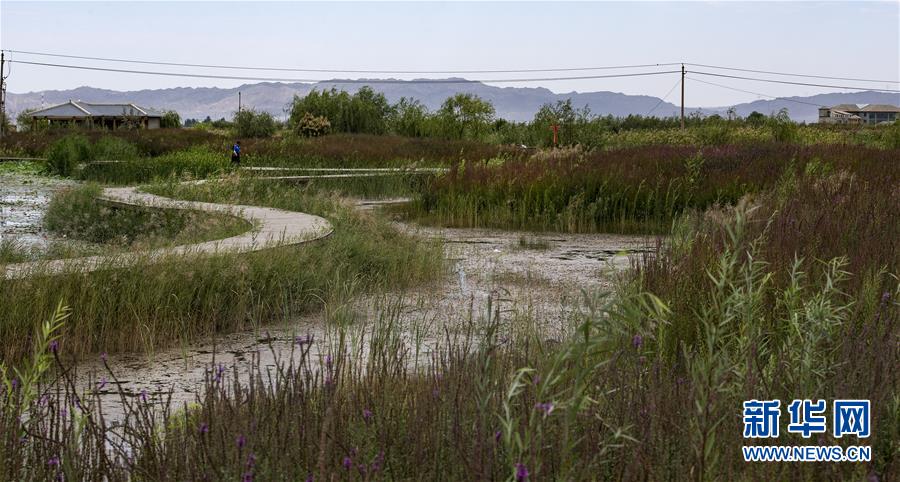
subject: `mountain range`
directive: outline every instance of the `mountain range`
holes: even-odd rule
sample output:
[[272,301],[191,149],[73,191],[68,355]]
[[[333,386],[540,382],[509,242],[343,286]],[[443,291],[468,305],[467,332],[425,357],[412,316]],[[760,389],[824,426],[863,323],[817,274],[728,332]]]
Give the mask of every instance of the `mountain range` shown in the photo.
[[[238,92],[241,93],[243,107],[269,112],[278,118],[285,118],[294,95],[304,96],[313,89],[335,89],[353,92],[365,84],[355,81],[351,83],[334,80],[315,83],[279,83],[267,82],[243,85],[235,88],[186,87],[130,91],[117,91],[84,86],[68,90],[51,90],[18,94],[10,92],[7,97],[7,108],[13,119],[22,110],[77,100],[101,103],[133,103],[140,106],[177,111],[183,119],[230,118],[238,108]],[[478,83],[428,83],[400,82],[372,84],[373,89],[383,93],[392,104],[404,96],[420,100],[431,110],[436,110],[446,98],[458,93],[473,93],[494,104],[498,117],[516,121],[532,120],[534,114],[543,104],[571,98],[576,107],[588,106],[593,114],[619,116],[652,114],[661,117],[679,115],[679,106],[652,96],[626,94],[608,91],[555,93],[545,88],[517,87],[499,87]],[[795,121],[816,122],[818,105],[855,104],[867,104],[871,103],[900,105],[900,94],[869,91],[847,93],[834,93],[756,101],[728,106],[708,108],[686,107],[686,113],[699,111],[705,115],[716,113],[723,114],[732,106],[739,116],[745,116],[754,111],[769,114],[786,107]]]

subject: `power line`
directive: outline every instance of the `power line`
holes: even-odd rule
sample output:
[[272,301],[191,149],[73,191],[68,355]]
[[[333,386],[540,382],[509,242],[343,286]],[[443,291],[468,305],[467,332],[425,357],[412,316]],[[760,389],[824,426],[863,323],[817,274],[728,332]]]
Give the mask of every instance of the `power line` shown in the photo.
[[645,114],[645,116],[649,115],[659,107],[678,86],[681,82],[680,78],[665,95],[663,98],[661,98],[657,104]]
[[791,73],[771,71],[741,68],[720,66],[706,64],[690,63],[686,63],[686,65],[708,68],[745,72],[769,74],[785,76],[801,77],[825,79],[838,80],[859,81],[864,82],[883,83],[900,84],[900,81],[896,80],[882,80],[842,77],[826,76],[820,75]]
[[749,77],[731,75],[697,71],[690,71],[690,73],[711,76],[738,79],[749,80],[753,81],[805,86],[846,89],[855,90],[864,90],[890,92],[896,92],[900,93],[900,90],[896,89],[873,88],[869,87],[835,85],[825,84],[819,84],[807,83],[773,79],[768,79]]
[[826,107],[828,106],[794,99],[785,97],[774,96],[770,95],[746,90],[732,87],[725,85],[688,77],[692,81],[736,91],[755,95],[763,97],[768,97],[774,100],[782,100],[819,107]]
[[663,63],[589,67],[547,68],[513,69],[459,70],[379,70],[329,69],[300,68],[282,67],[234,66],[227,65],[182,63],[174,62],[111,58],[74,55],[40,52],[13,50],[5,50],[9,52],[31,55],[87,60],[153,65],[238,70],[295,72],[330,73],[369,73],[392,74],[467,74],[490,73],[517,73],[560,72],[625,69],[657,67],[680,65],[680,63]]
[[17,60],[12,62],[22,64],[74,69],[125,73],[179,77],[202,78],[237,80],[283,82],[288,82],[354,84],[456,84],[479,83],[505,83],[595,79],[646,76],[677,73],[681,71],[666,71],[580,76],[507,79],[418,79],[410,80],[388,79],[309,79],[237,76],[150,71],[122,69],[47,63]]

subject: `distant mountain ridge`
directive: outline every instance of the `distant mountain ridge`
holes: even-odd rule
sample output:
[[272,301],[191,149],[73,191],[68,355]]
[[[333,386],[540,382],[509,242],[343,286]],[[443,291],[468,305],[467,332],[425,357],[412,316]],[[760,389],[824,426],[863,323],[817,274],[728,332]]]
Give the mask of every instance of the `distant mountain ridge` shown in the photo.
[[[165,110],[176,110],[183,118],[230,118],[237,109],[238,91],[242,92],[242,106],[268,112],[280,118],[285,116],[294,95],[304,96],[314,89],[328,89],[332,87],[353,92],[363,85],[357,81],[350,83],[333,80],[312,84],[267,82],[243,85],[235,88],[190,87],[129,91],[117,91],[83,86],[69,90],[54,90],[7,95],[7,107],[13,119],[22,110],[77,100],[102,103],[129,102],[142,106]],[[588,106],[593,114],[601,115],[626,116],[630,114],[645,115],[652,110],[654,115],[662,117],[678,115],[681,108],[670,102],[662,102],[658,97],[643,95],[632,95],[608,91],[555,93],[545,88],[519,87],[499,87],[476,83],[402,83],[372,84],[374,90],[382,92],[392,104],[404,96],[418,99],[433,111],[447,98],[457,93],[473,93],[491,102],[496,109],[498,116],[509,120],[522,121],[531,120],[534,114],[543,104],[571,98],[576,107]],[[900,94],[865,91],[849,93],[833,93],[773,100],[761,100],[733,105],[738,115],[745,116],[754,111],[769,114],[786,107],[795,121],[816,122],[818,105],[833,105],[845,103],[865,104],[874,103],[900,105]],[[686,113],[699,110],[705,114],[725,114],[728,106],[715,108],[686,107]]]

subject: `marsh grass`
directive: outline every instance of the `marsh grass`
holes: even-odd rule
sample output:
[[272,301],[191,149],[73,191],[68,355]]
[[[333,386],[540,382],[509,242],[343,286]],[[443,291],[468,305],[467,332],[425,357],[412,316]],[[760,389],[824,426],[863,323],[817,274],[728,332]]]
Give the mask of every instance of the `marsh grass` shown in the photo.
[[246,221],[230,215],[173,209],[144,208],[119,204],[99,199],[102,189],[97,185],[90,184],[60,191],[54,194],[44,217],[44,226],[55,235],[112,247],[117,246],[135,250],[190,244],[234,236],[252,229],[252,225]]
[[336,194],[341,196],[366,199],[381,199],[413,196],[431,182],[434,174],[426,172],[418,172],[416,173],[403,173],[373,176],[369,177],[354,177],[326,179],[319,179],[306,182],[304,187],[305,191],[312,193]]
[[[438,244],[423,243],[396,232],[387,222],[370,214],[358,213],[339,199],[300,194],[295,189],[263,181],[252,182],[234,178],[224,182],[192,187],[176,185],[158,186],[153,191],[193,199],[281,207],[324,216],[334,224],[335,232],[329,238],[308,244],[275,248],[249,254],[204,256],[193,255],[173,256],[160,262],[143,261],[129,267],[53,276],[38,276],[0,282],[0,339],[32,340],[34,320],[43,319],[62,298],[74,311],[60,343],[75,356],[100,351],[147,350],[218,333],[261,326],[266,322],[321,307],[323,302],[336,294],[343,281],[351,280],[369,289],[396,289],[428,282],[442,272],[443,258]],[[2,360],[10,365],[27,353],[27,343],[3,345]]]
[[505,162],[501,164],[461,163],[422,188],[419,198],[402,209],[411,218],[424,223],[455,227],[480,227],[523,230],[571,232],[666,233],[681,214],[690,210],[703,210],[718,205],[734,205],[742,196],[773,188],[786,173],[802,172],[807,165],[827,166],[831,169],[846,170],[865,179],[886,176],[895,182],[898,178],[894,160],[898,151],[870,149],[853,146],[816,146],[803,148],[779,143],[752,146],[696,147],[659,146],[587,153],[574,148],[556,155],[537,154],[529,160]]
[[[888,479],[897,470],[897,374],[889,368],[899,362],[896,346],[900,317],[895,291],[877,301],[874,320],[855,317],[852,298],[838,288],[850,277],[841,260],[829,261],[807,275],[793,270],[787,286],[775,286],[766,264],[755,256],[762,245],[748,228],[753,212],[739,208],[722,227],[726,239],[708,272],[713,287],[696,306],[698,337],[669,352],[666,341],[675,328],[667,322],[679,308],[628,283],[615,294],[586,293],[583,308],[571,322],[571,336],[559,344],[546,341],[534,318],[510,317],[495,297],[480,314],[451,321],[457,327],[432,348],[430,361],[416,364],[401,318],[404,302],[394,303],[368,318],[343,309],[326,310],[328,333],[320,340],[298,335],[292,353],[273,366],[263,366],[254,355],[249,376],[215,364],[206,368],[206,383],[192,406],[173,406],[164,395],[123,395],[128,431],[116,430],[102,415],[99,394],[74,390],[40,386],[45,397],[25,397],[21,390],[0,388],[2,452],[14,479],[27,480],[64,475],[66,479],[145,477],[149,479],[209,479],[471,480],[475,479],[656,480],[687,473],[697,480],[846,480],[875,475]],[[740,457],[740,401],[749,398],[803,398],[867,397],[873,404],[873,464],[746,464]],[[806,443],[786,433],[778,443]],[[69,377],[60,356],[56,356],[58,373]],[[116,384],[114,369],[100,375]],[[368,333],[365,350],[359,332]],[[861,377],[839,375],[848,369]],[[16,418],[27,407],[29,418]]]
[[218,152],[203,146],[197,146],[173,152],[150,158],[143,157],[117,162],[100,162],[88,163],[76,172],[76,177],[81,180],[112,184],[137,184],[172,178],[204,178],[214,176],[226,172],[231,169],[227,151]]

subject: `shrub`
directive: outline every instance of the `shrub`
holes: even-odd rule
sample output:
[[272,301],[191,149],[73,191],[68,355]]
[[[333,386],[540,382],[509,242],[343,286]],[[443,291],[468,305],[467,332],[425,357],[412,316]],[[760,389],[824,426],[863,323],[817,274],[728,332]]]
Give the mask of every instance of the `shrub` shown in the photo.
[[305,137],[317,137],[322,136],[328,133],[331,127],[329,120],[323,116],[315,116],[307,112],[303,116],[297,123],[296,128],[295,127],[297,133]]
[[767,124],[772,133],[775,141],[785,143],[796,142],[798,135],[798,126],[790,118],[787,109],[783,109],[768,119]]
[[252,110],[243,110],[235,114],[233,122],[236,136],[240,137],[253,138],[261,138],[270,137],[276,132],[276,123],[272,115],[266,112],[259,112]]
[[105,136],[98,139],[92,148],[92,158],[98,160],[131,160],[139,157],[139,153],[137,147],[133,144],[122,138],[110,136]]
[[170,110],[165,112],[161,120],[160,127],[163,128],[181,128],[181,119],[179,114],[175,111]]
[[84,162],[91,160],[91,147],[89,142],[86,137],[78,134],[71,134],[53,143],[47,151],[45,169],[50,174],[65,176],[70,176],[74,171],[78,164]]

